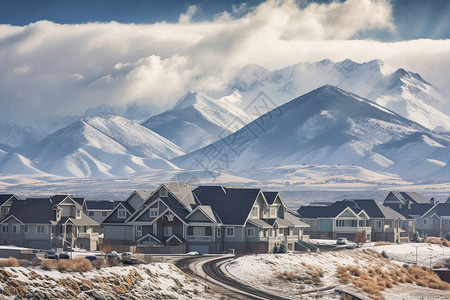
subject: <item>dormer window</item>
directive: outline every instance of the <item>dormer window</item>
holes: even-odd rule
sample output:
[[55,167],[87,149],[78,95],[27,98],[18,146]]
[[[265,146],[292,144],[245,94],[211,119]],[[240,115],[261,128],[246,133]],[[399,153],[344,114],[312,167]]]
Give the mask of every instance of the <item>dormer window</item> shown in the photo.
[[252,209],[251,216],[255,218],[259,217],[258,216],[258,209],[260,208],[256,207],[253,207]]
[[119,208],[118,211],[118,218],[121,219],[125,219],[126,217],[126,210],[122,208]]
[[150,212],[150,217],[157,217],[158,215],[158,208],[152,208],[148,211]]
[[0,214],[8,214],[9,212],[9,207],[1,207]]
[[277,212],[277,208],[275,207],[271,207],[270,210],[270,217],[275,217]]
[[81,219],[81,210],[76,210],[76,219]]
[[165,188],[161,188],[163,189],[160,189],[159,194],[160,197],[166,197],[168,196],[167,191]]

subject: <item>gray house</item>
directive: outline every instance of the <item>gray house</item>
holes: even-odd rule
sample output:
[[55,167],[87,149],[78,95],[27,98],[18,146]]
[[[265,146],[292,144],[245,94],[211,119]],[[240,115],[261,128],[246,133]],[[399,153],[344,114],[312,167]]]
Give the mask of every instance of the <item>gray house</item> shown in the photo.
[[429,200],[425,198],[421,195],[415,192],[407,192],[391,191],[384,200],[383,205],[391,208],[402,215],[409,220],[414,220],[415,231],[416,229],[422,235],[431,233],[433,230],[433,221],[427,218],[423,218],[423,215],[433,208],[437,203],[433,197]]
[[435,236],[446,237],[448,240],[450,237],[450,201],[448,200],[443,203],[438,203],[435,205],[422,215],[419,221],[417,221],[421,223],[420,233],[429,235],[430,236]]
[[20,200],[14,199],[11,203],[10,209],[8,214],[0,223],[1,228],[0,233],[0,240],[2,244],[6,244],[34,248],[45,249],[71,247],[77,247],[89,250],[96,250],[98,242],[98,235],[93,232],[93,228],[100,225],[84,214],[81,197],[77,201],[67,195],[57,195],[49,198],[28,198],[25,200]]
[[[301,206],[297,212],[302,220],[311,226],[304,231],[313,238],[336,239],[340,237],[346,237],[352,241],[356,233],[365,232],[367,240],[376,241],[405,242],[409,242],[409,235],[413,232],[413,228],[407,227],[414,225],[413,220],[408,220],[402,215],[372,199],[357,199],[347,200],[311,205],[307,205]],[[405,226],[409,231],[404,230]]]
[[99,223],[102,223],[106,218],[113,210],[118,203],[117,201],[109,200],[85,200],[86,208],[84,211],[86,215],[87,215],[95,221]]
[[[140,196],[141,205],[128,208],[130,197],[118,206],[103,223],[105,238],[105,243],[137,245],[141,247],[150,246],[156,247],[167,246],[178,246],[181,251],[197,251],[201,253],[219,253],[227,249],[232,248],[238,252],[257,251],[268,251],[276,243],[285,242],[292,250],[295,242],[303,237],[303,229],[308,226],[286,211],[286,207],[278,193],[270,193],[270,204],[262,191],[258,189],[230,188],[219,186],[201,186],[193,190],[188,185],[168,184],[162,184],[145,199]],[[122,220],[118,218],[118,209],[123,209]]]

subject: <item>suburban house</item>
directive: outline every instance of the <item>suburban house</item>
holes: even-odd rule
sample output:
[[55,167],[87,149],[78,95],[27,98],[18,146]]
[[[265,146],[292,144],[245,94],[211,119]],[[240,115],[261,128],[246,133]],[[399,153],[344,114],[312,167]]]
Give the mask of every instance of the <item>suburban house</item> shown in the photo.
[[86,205],[86,209],[84,210],[85,214],[89,216],[90,218],[99,223],[102,223],[106,218],[112,211],[118,203],[117,201],[109,200],[87,200],[85,201]]
[[385,199],[383,205],[391,208],[401,214],[408,219],[413,219],[415,222],[415,228],[423,237],[424,233],[429,234],[433,226],[428,218],[423,218],[422,216],[434,207],[437,203],[433,197],[429,200],[425,198],[421,195],[415,192],[407,192],[391,191]]
[[16,195],[12,194],[0,194],[0,221],[4,219],[9,213],[12,201],[16,200],[20,200]]
[[135,191],[123,202],[118,205],[103,222],[105,243],[135,245],[140,247],[153,246],[153,250],[160,248],[170,252],[171,247],[179,252],[194,251],[201,253],[219,253],[231,248],[237,252],[262,251],[270,251],[275,244],[286,243],[288,248],[294,249],[294,243],[303,238],[303,229],[308,226],[286,210],[286,207],[278,193],[264,193],[259,189],[236,188],[217,186],[200,186],[193,190],[189,185],[171,184],[162,184],[146,197]]
[[419,232],[423,235],[439,236],[442,237],[450,238],[450,198],[446,202],[442,203],[438,203],[431,208],[421,216],[422,225]]
[[72,198],[68,195],[56,195],[48,198],[28,198],[24,200],[13,199],[7,216],[1,221],[0,240],[2,244],[14,245],[18,246],[43,249],[77,247],[89,250],[93,250],[97,249],[98,239],[98,234],[94,232],[93,228],[100,225],[83,213],[84,198]]
[[[413,220],[408,220],[402,215],[372,199],[345,199],[345,200],[328,203],[301,206],[297,211],[301,220],[310,225],[310,227],[305,229],[305,233],[309,234],[311,238],[336,239],[340,237],[344,237],[353,240],[356,234],[365,231],[367,240],[374,241],[408,242],[410,233],[413,232],[414,224]],[[406,228],[408,231],[402,228]]]

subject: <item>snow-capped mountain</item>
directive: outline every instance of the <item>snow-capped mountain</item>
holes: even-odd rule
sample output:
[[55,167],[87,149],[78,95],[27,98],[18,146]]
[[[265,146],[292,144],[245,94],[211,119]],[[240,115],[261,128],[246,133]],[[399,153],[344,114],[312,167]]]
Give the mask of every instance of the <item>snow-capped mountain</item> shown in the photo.
[[150,168],[155,169],[177,169],[168,159],[184,154],[180,148],[161,136],[135,122],[119,116],[109,115],[85,117],[45,138],[31,151],[29,156],[33,158],[39,169],[49,173],[66,176],[87,177],[98,177],[119,176]]
[[199,92],[190,91],[178,101],[174,107],[160,114],[151,117],[141,124],[145,127],[163,136],[181,147],[186,152],[193,151],[224,137],[247,124],[255,118],[251,115],[233,104],[240,101],[240,94],[234,93],[229,96],[218,99],[214,99]]
[[246,101],[252,101],[262,90],[275,102],[280,105],[293,98],[326,84],[331,84],[361,96],[379,104],[397,113],[406,118],[417,122],[430,129],[436,129],[440,131],[450,131],[450,103],[448,99],[418,74],[401,69],[395,69],[378,60],[374,60],[366,63],[357,63],[347,59],[336,63],[329,60],[324,60],[313,63],[301,63],[278,70],[272,71],[256,65],[249,65],[239,70],[229,84],[229,88],[225,93],[234,90],[238,90]]
[[96,107],[92,107],[87,110],[83,115],[85,117],[89,116],[108,115],[108,114],[121,116],[136,122],[141,122],[149,118],[147,116],[154,114],[149,106],[144,103],[140,103],[134,102],[136,103],[132,103],[124,105],[114,105],[102,104]]
[[[450,140],[444,136],[433,134],[426,128],[372,102],[356,95],[333,86],[327,85],[293,100],[262,116],[235,133],[210,145],[171,161],[183,168],[198,168],[207,167],[243,169],[268,166],[314,164],[327,164],[358,165],[370,170],[381,171],[390,170],[407,178],[420,178],[421,173],[411,174],[408,169],[407,161],[432,161],[443,168],[450,159]],[[428,137],[419,144],[416,136]],[[402,152],[417,155],[413,159]]]

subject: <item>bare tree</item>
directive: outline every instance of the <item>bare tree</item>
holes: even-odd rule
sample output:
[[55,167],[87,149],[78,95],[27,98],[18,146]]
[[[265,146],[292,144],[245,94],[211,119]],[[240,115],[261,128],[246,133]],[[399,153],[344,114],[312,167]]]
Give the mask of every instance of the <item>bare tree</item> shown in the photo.
[[356,246],[361,247],[366,241],[366,231],[362,231],[357,233],[356,233],[354,237],[354,242],[358,245]]

